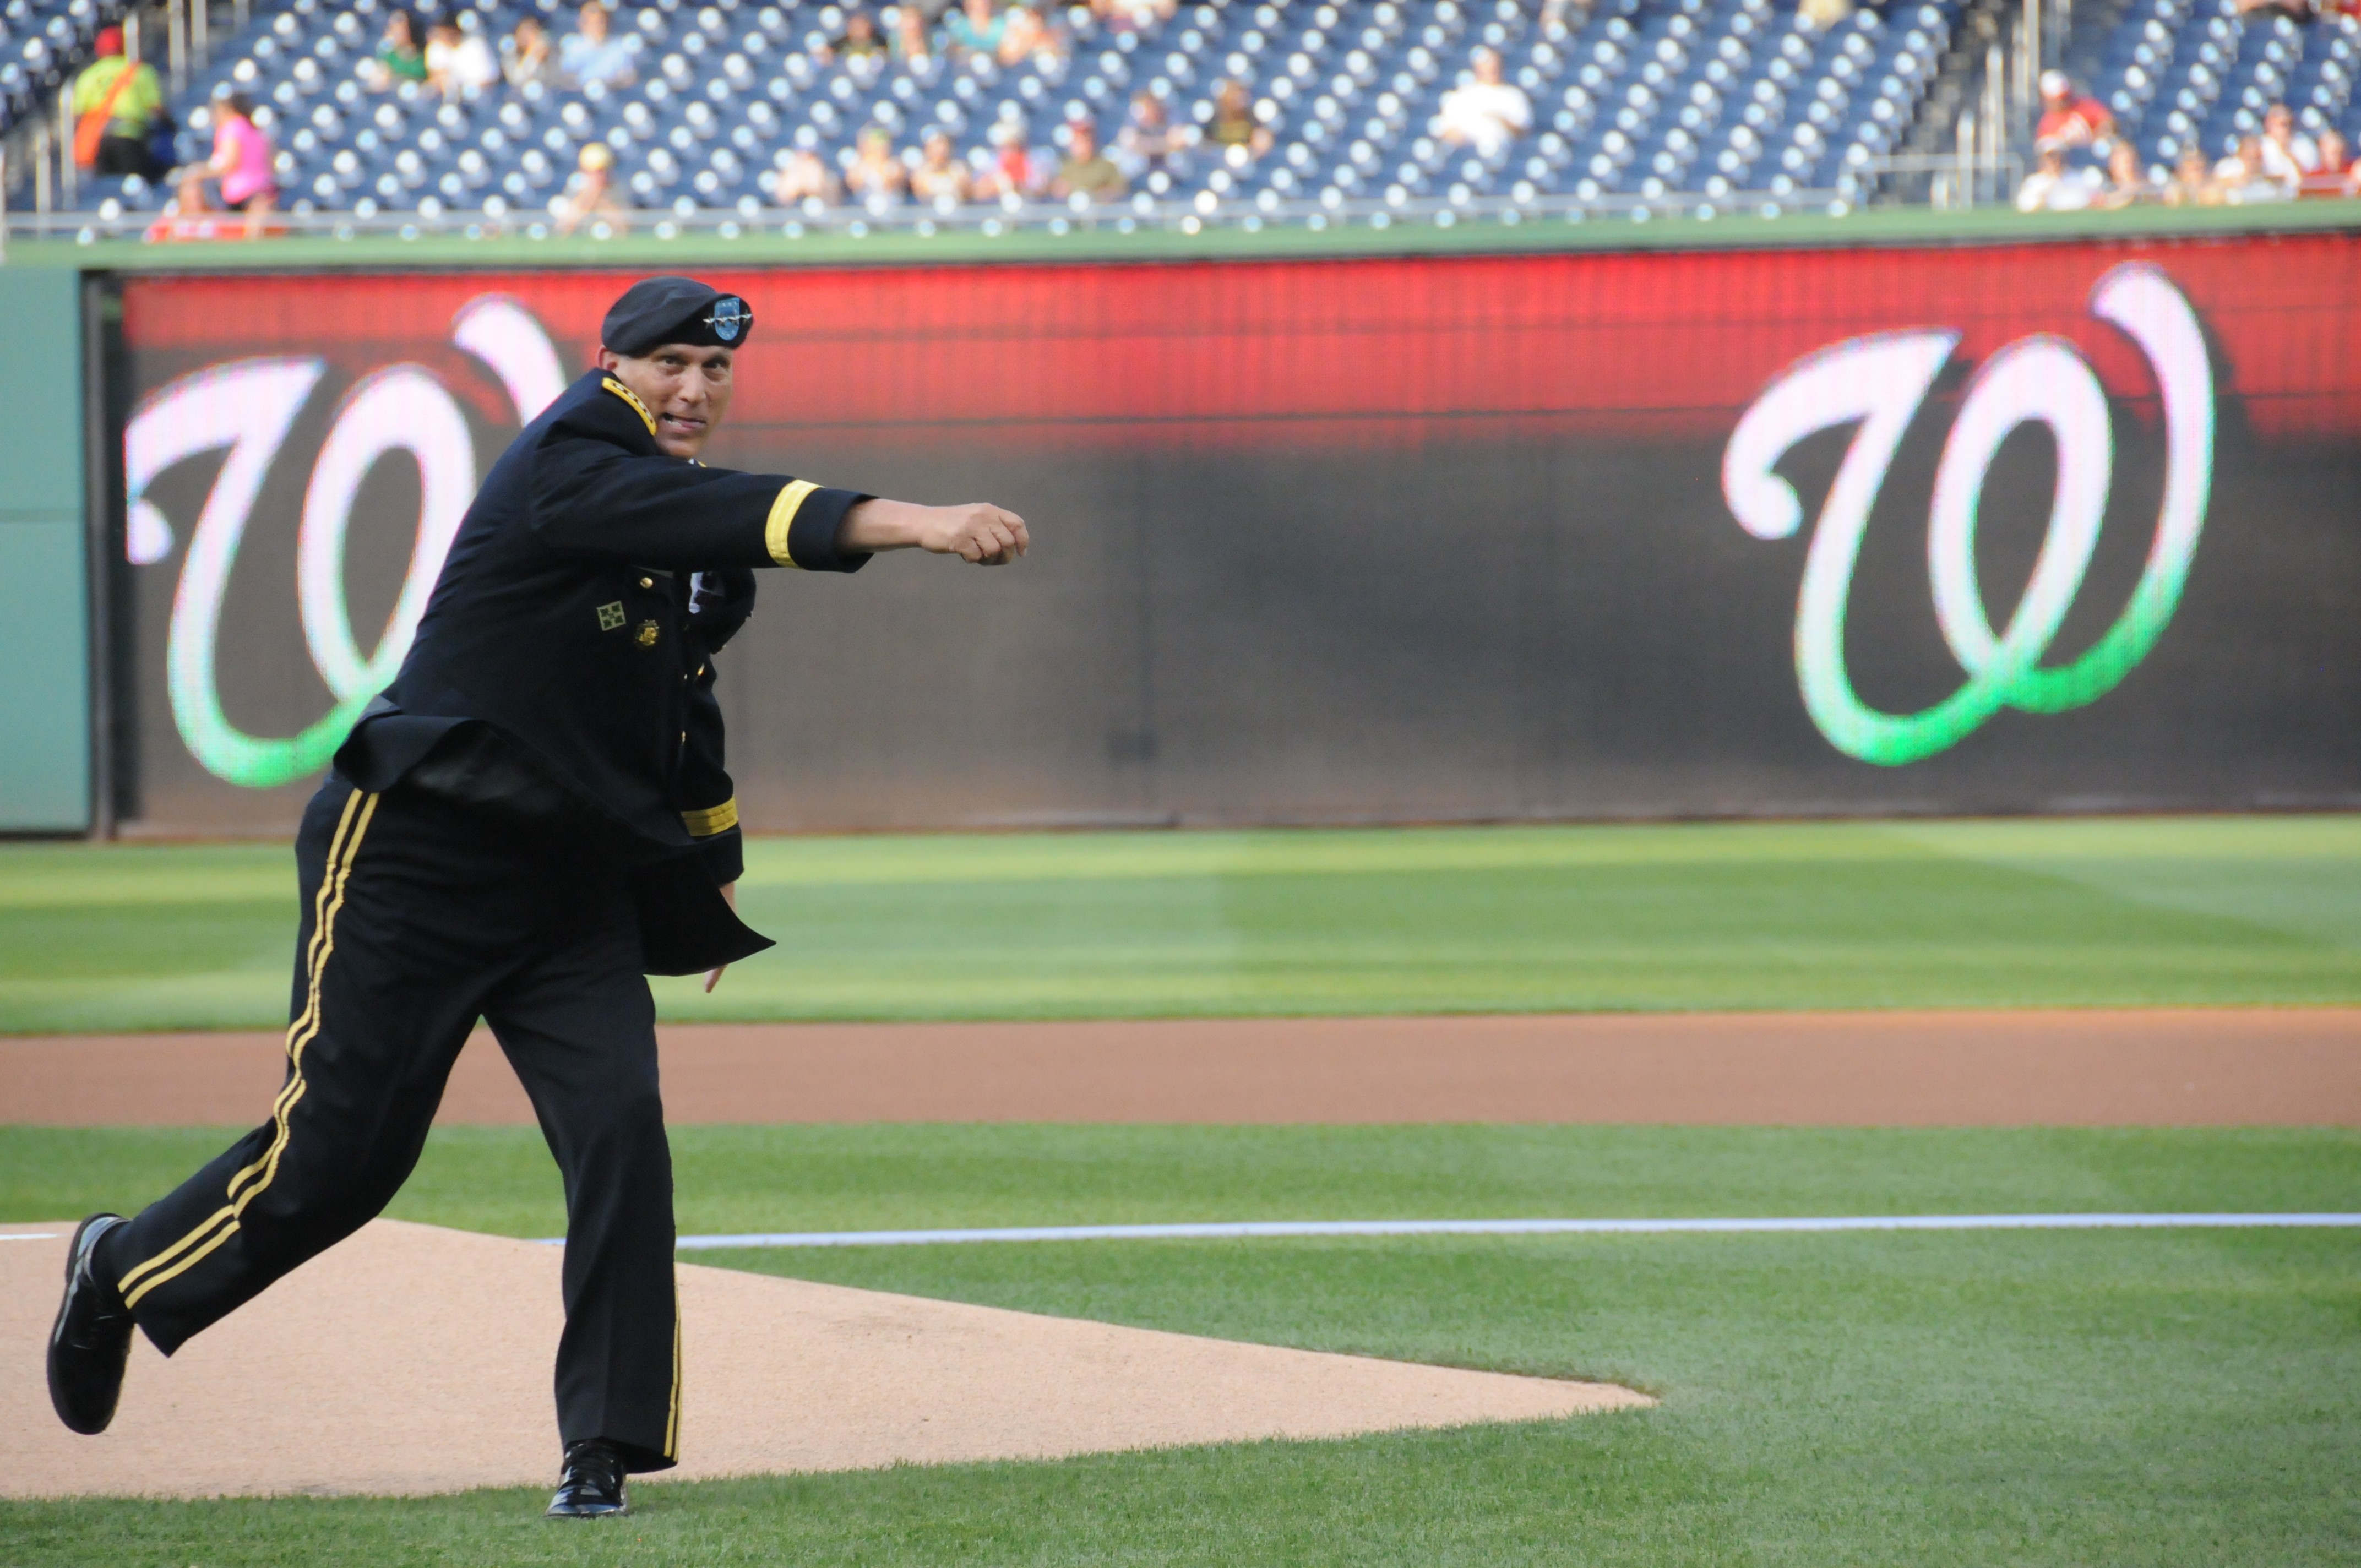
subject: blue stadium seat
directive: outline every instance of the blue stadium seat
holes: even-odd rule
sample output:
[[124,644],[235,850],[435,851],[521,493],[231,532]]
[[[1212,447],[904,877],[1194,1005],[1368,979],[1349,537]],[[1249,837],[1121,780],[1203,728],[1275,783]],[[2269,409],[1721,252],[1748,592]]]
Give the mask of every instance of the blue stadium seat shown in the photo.
[[[1316,213],[1367,203],[1523,203],[1552,198],[1719,201],[1753,194],[1866,197],[1872,160],[1899,146],[1929,88],[1957,15],[1956,0],[1901,0],[1822,30],[1774,0],[1598,0],[1576,28],[1542,20],[1533,0],[1334,0],[1320,5],[1200,2],[1147,33],[1104,30],[1080,7],[1060,18],[1069,52],[1014,64],[938,59],[917,70],[819,60],[845,20],[839,5],[679,0],[619,9],[615,27],[643,40],[639,82],[624,91],[491,88],[477,102],[445,104],[415,85],[372,94],[355,77],[383,25],[384,0],[261,0],[250,27],[219,49],[176,104],[186,158],[210,146],[209,97],[221,86],[248,92],[278,145],[285,200],[298,210],[519,214],[545,210],[593,139],[612,148],[618,181],[640,206],[779,217],[763,187],[794,147],[849,165],[863,127],[884,126],[908,159],[936,127],[978,169],[995,159],[994,126],[1020,125],[1038,149],[1062,144],[1070,118],[1087,118],[1112,146],[1139,90],[1162,95],[1175,125],[1210,126],[1219,82],[1244,82],[1273,145],[1258,159],[1203,143],[1137,178],[1123,214]],[[2341,121],[2349,98],[2352,39],[2338,24],[2333,50],[2276,27],[2221,28],[2214,0],[2134,0],[2093,80],[2153,148],[2176,113],[2205,137],[2230,135],[2255,91],[2288,93],[2306,113]],[[1443,140],[1438,118],[1478,46],[1494,49],[1535,110],[1532,131],[1488,157]],[[571,18],[558,0],[484,0],[460,19],[491,39],[530,14],[562,34]],[[11,37],[26,18],[71,15],[67,0],[8,0]],[[83,204],[128,198],[93,185]],[[95,17],[102,0],[70,0]]]

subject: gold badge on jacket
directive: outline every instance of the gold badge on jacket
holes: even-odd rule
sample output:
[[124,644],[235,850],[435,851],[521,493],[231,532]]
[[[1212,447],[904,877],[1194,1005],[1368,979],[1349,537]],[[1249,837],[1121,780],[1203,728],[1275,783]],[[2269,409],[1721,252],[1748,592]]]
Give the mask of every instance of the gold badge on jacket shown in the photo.
[[659,629],[656,621],[651,620],[641,622],[636,633],[636,640],[642,647],[653,647],[659,640]]

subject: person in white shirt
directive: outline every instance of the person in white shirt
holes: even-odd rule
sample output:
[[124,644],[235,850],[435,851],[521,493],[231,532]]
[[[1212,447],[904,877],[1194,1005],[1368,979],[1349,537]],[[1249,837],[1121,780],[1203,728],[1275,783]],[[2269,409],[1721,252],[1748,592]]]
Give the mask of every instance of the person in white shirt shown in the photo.
[[1477,48],[1472,57],[1472,81],[1453,89],[1442,98],[1437,129],[1443,140],[1454,146],[1471,146],[1482,156],[1490,158],[1532,127],[1532,107],[1525,92],[1503,81],[1500,56],[1489,48]]
[[2217,164],[2214,172],[2215,183],[2225,205],[2268,204],[2294,199],[2297,187],[2297,178],[2274,175],[2267,150],[2271,145],[2266,137],[2250,135],[2240,138],[2235,151]]
[[480,32],[465,32],[457,26],[445,21],[430,27],[423,56],[429,85],[448,99],[470,99],[501,80],[499,63]]
[[2038,146],[2038,165],[2019,188],[2015,204],[2021,213],[2081,211],[2091,206],[2095,194],[2093,170],[2069,170],[2065,161],[2066,148],[2057,142],[2048,142]]
[[2307,176],[2320,171],[2321,156],[2312,139],[2296,132],[2293,113],[2284,104],[2273,104],[2266,113],[2260,150],[2264,170],[2268,178],[2293,190]]

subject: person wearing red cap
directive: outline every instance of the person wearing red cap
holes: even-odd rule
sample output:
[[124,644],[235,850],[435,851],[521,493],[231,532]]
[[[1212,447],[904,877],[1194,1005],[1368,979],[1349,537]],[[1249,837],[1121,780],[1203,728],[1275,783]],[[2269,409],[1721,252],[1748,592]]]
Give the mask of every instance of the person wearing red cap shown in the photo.
[[164,95],[153,67],[126,58],[123,29],[111,26],[101,30],[94,40],[98,58],[76,77],[71,91],[71,110],[76,121],[75,153],[77,163],[87,171],[102,175],[137,175],[154,181],[162,173],[150,148],[151,133],[165,109]]
[[2116,132],[2114,118],[2106,105],[2095,98],[2079,92],[2072,81],[2063,71],[2045,71],[2037,80],[2043,112],[2037,124],[2035,134],[2037,147],[2052,146],[2070,150],[2109,139]]

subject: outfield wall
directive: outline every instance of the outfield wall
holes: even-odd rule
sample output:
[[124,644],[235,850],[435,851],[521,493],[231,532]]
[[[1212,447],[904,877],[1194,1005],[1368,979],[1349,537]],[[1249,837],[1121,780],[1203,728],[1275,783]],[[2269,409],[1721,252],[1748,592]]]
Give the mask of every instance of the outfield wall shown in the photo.
[[[1312,259],[702,269],[752,301],[760,323],[712,460],[924,499],[995,499],[1033,522],[1036,554],[1007,572],[891,557],[850,580],[768,574],[756,618],[722,661],[741,804],[755,828],[2350,806],[2361,802],[2360,236],[2343,233],[2032,244]],[[537,401],[588,360],[614,271],[124,277],[105,455],[126,459],[108,554],[117,582],[117,806],[129,825],[162,832],[286,828],[346,717],[390,668],[467,493]]]

